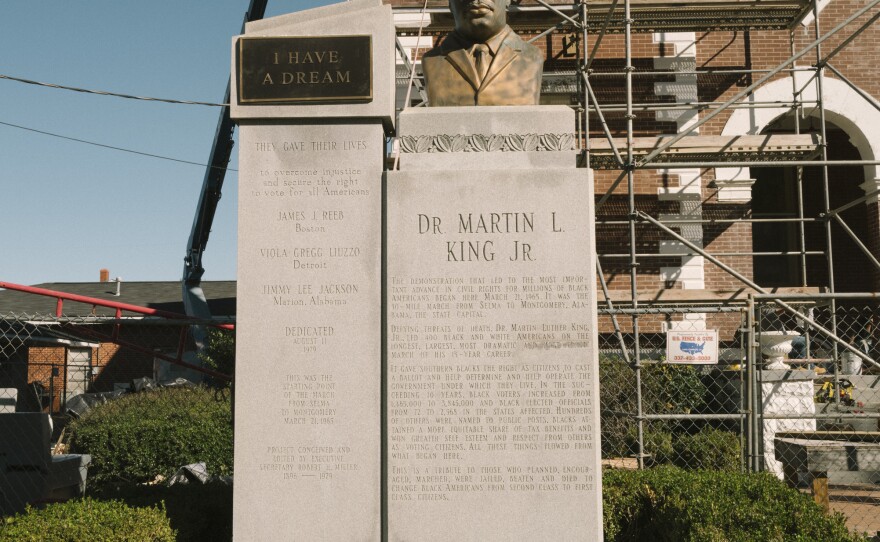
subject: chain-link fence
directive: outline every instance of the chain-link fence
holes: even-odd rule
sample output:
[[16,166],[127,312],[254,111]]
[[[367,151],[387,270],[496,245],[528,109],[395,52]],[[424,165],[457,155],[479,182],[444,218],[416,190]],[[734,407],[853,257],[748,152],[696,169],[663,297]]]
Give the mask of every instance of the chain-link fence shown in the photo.
[[877,363],[880,353],[874,322],[880,322],[880,304],[870,296],[834,295],[775,299],[759,297],[754,309],[755,359],[763,358],[763,370],[754,372],[754,387],[760,392],[754,429],[761,434],[757,465],[781,477],[789,484],[811,494],[822,506],[846,514],[850,528],[873,533],[880,529],[880,367]]
[[[600,382],[603,460],[612,465],[628,465],[634,468],[666,464],[672,464],[691,469],[745,470],[747,408],[744,399],[744,343],[745,307],[705,307],[600,311],[600,330],[620,328],[621,333],[600,333]],[[701,365],[671,363],[667,361],[667,331],[697,332],[719,324],[719,364]],[[638,322],[640,334],[633,334],[633,316]]]
[[[875,533],[880,527],[880,432],[877,425],[880,408],[880,373],[874,365],[880,343],[874,338],[878,304],[868,299],[822,296],[780,301],[761,297],[726,305],[601,309],[599,314],[602,457],[607,466],[638,469],[667,464],[683,468],[722,471],[768,471],[846,517],[851,529]],[[10,314],[0,316],[0,433],[16,437],[0,439],[0,516],[22,508],[25,502],[44,502],[80,493],[89,479],[97,489],[108,477],[106,468],[96,468],[96,459],[70,454],[67,425],[96,403],[135,395],[134,390],[183,377],[199,380],[189,371],[165,361],[193,347],[190,323],[144,319],[47,317]],[[216,475],[232,468],[230,393],[210,394],[206,400],[190,395],[173,397],[168,416],[185,425],[220,406],[230,432],[219,441],[204,436],[224,457],[201,450]],[[667,332],[697,332],[708,329],[718,331],[718,363],[700,365],[674,364],[667,359]],[[209,348],[201,360],[219,373],[231,373],[234,351],[234,332],[219,330],[209,333]],[[149,484],[149,476],[133,463],[125,475]],[[118,435],[106,443],[116,451],[126,447]],[[217,389],[223,389],[223,380],[207,379]],[[147,408],[162,412],[169,407],[150,404]]]
[[[762,296],[735,306],[653,308],[600,310],[600,360],[600,378],[603,462],[619,468],[635,468],[672,464],[687,469],[767,471],[813,497],[821,505],[844,514],[851,529],[871,533],[880,531],[880,374],[873,360],[880,358],[880,336],[875,337],[879,306],[873,299],[844,295],[821,295],[780,300]],[[667,331],[696,332],[707,329],[717,330],[719,341],[718,364],[697,365],[673,364],[666,359]]]

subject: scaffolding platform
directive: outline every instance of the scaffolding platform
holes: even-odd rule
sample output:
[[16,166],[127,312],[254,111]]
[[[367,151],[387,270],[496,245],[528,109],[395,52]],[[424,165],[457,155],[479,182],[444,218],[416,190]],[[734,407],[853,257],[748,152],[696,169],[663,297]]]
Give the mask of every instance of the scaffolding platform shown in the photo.
[[[757,165],[763,162],[798,161],[811,159],[817,156],[819,151],[819,137],[815,134],[776,134],[771,135],[701,136],[689,136],[682,138],[665,151],[652,160],[652,164],[660,164],[664,162],[691,163],[696,167],[705,162],[753,162]],[[620,169],[621,165],[617,161],[608,138],[590,138],[590,164],[593,169]],[[658,137],[638,137],[633,139],[633,158],[637,161],[663,145],[667,141],[672,140],[672,135]],[[614,138],[614,146],[623,157],[626,153],[627,143],[626,138]]]
[[[629,0],[634,32],[710,31],[719,30],[781,30],[793,28],[812,10],[812,2],[805,0]],[[508,20],[510,26],[519,33],[532,33],[541,32],[560,22],[560,16],[532,0],[526,0],[519,4],[510,6]],[[607,22],[606,33],[617,33],[625,31],[624,5],[622,1],[602,0],[587,2],[587,20],[589,33],[599,32]],[[423,35],[445,34],[453,29],[453,19],[446,0],[428,0],[426,12],[430,17],[430,22],[423,28]],[[417,33],[422,8],[418,7],[395,7],[395,13],[414,15],[412,30]],[[572,17],[576,14],[577,5],[549,3],[554,9]],[[410,33],[407,24],[398,24],[398,34],[405,35]]]
[[[745,287],[737,289],[721,289],[717,290],[709,289],[664,289],[639,291],[637,300],[640,305],[649,305],[653,306],[671,304],[735,304],[742,305],[746,303],[750,295],[758,294],[759,292],[752,288]],[[771,294],[788,295],[816,295],[824,289],[817,287],[777,287],[768,289]],[[632,303],[630,290],[609,290],[608,294],[612,302],[618,306],[626,306]],[[597,294],[597,298],[600,308],[606,303],[608,297],[600,290]]]

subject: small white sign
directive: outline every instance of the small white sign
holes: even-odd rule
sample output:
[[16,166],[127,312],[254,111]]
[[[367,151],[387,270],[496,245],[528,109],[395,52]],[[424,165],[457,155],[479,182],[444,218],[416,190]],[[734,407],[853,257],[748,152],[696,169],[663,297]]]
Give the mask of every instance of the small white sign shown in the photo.
[[718,335],[717,330],[704,330],[702,331],[667,331],[667,363],[682,364],[718,364]]

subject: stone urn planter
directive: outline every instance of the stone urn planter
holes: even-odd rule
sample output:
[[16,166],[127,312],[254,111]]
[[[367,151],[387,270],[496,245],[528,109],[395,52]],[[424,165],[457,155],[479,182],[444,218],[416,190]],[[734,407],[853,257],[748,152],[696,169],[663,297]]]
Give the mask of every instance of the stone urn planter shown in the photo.
[[792,341],[801,335],[799,333],[786,331],[761,331],[758,336],[762,354],[766,357],[765,369],[772,370],[787,370],[791,368],[786,364],[783,361],[792,349]]

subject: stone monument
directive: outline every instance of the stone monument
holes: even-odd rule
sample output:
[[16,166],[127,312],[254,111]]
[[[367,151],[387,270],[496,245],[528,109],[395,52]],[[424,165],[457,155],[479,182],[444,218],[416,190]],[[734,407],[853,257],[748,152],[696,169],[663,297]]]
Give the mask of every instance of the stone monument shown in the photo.
[[394,35],[390,8],[375,0],[357,0],[247,24],[245,34],[234,39],[231,114],[240,126],[238,292],[235,435],[234,540],[379,540],[381,527],[381,446],[380,435],[381,309],[380,246],[384,137],[393,117]]
[[388,540],[602,540],[593,205],[592,179],[587,170],[575,169],[574,112],[566,106],[502,107],[452,107],[405,110],[400,116],[401,170],[387,172],[387,376]]
[[451,1],[457,32],[423,59],[430,99],[440,107],[403,110],[397,122],[401,169],[384,172],[385,136],[393,130],[394,37],[390,9],[376,0],[358,0],[248,24],[245,35],[234,39],[232,114],[241,126],[234,525],[235,540],[602,540],[593,199],[591,174],[575,167],[574,111],[565,106],[537,106],[541,70],[540,53],[509,30],[503,17],[508,0]]
[[430,105],[438,108],[404,110],[399,118],[400,170],[387,172],[387,335],[386,386],[387,530],[389,540],[602,540],[595,256],[592,175],[575,167],[574,112],[568,107],[538,106],[543,57],[538,49],[522,41],[506,24],[507,0],[449,0],[456,30],[422,59]]

